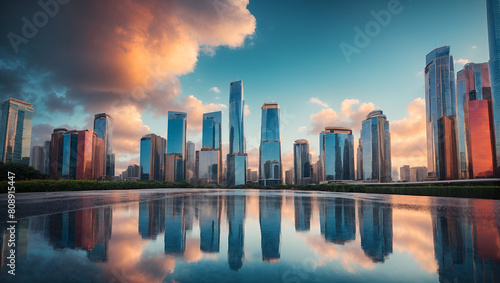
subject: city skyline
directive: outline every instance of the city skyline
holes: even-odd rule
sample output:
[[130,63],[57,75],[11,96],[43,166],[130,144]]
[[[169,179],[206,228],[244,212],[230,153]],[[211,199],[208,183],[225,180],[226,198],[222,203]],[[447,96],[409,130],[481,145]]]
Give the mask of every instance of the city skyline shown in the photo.
[[[283,171],[293,167],[293,140],[306,139],[311,143],[312,163],[318,159],[317,129],[326,126],[321,122],[327,118],[333,121],[329,123],[353,128],[356,149],[361,117],[375,108],[382,109],[390,117],[393,128],[393,172],[406,163],[416,166],[427,165],[425,152],[414,144],[406,141],[409,135],[425,143],[425,130],[420,126],[424,106],[423,71],[424,63],[421,56],[411,56],[403,66],[399,59],[404,53],[425,54],[437,46],[450,45],[456,58],[456,70],[461,69],[464,62],[488,62],[486,1],[439,2],[435,11],[445,7],[453,15],[467,14],[478,20],[467,25],[446,14],[435,17],[420,30],[407,35],[403,31],[404,27],[413,31],[412,22],[421,16],[428,1],[416,3],[401,1],[402,13],[393,15],[391,20],[360,54],[354,54],[349,64],[338,45],[344,42],[353,44],[354,27],[363,27],[374,19],[371,13],[387,9],[387,1],[367,1],[357,4],[325,1],[322,8],[295,1],[287,1],[290,11],[276,15],[269,13],[269,9],[280,5],[279,1],[271,3],[260,1],[241,2],[223,1],[227,5],[238,7],[239,12],[228,18],[209,5],[206,13],[212,13],[211,17],[201,17],[215,32],[207,32],[206,38],[195,38],[194,54],[179,51],[176,56],[191,63],[181,66],[159,49],[160,63],[154,65],[123,55],[116,56],[131,64],[125,69],[136,67],[150,77],[140,78],[135,75],[122,85],[124,72],[117,72],[115,77],[106,76],[104,72],[117,67],[115,57],[107,61],[110,65],[93,75],[77,81],[72,70],[82,68],[83,73],[88,65],[76,60],[80,65],[70,64],[71,58],[64,56],[54,61],[57,65],[41,62],[41,69],[50,70],[59,78],[61,66],[67,69],[64,79],[57,82],[58,89],[52,83],[48,88],[18,87],[28,84],[12,85],[0,78],[7,91],[2,96],[10,93],[38,105],[32,145],[42,145],[53,128],[64,126],[68,128],[91,129],[90,120],[94,113],[106,112],[115,118],[116,174],[126,169],[128,164],[139,164],[139,138],[149,132],[165,136],[166,114],[167,110],[179,110],[189,113],[187,139],[196,142],[196,148],[201,148],[201,113],[223,110],[223,153],[227,147],[229,118],[226,98],[229,94],[227,83],[239,78],[246,82],[247,123],[246,127],[248,160],[249,168],[256,169],[258,165],[258,132],[260,125],[258,109],[264,101],[277,101],[282,107]],[[19,44],[19,54],[14,53],[7,37],[1,42],[2,70],[6,75],[17,75],[22,82],[30,80],[15,73],[29,64],[12,60],[17,56],[36,55],[35,47],[44,47],[47,35],[57,23],[62,23],[70,17],[79,17],[78,4],[71,3],[60,7],[60,12],[27,44]],[[20,28],[6,31],[20,34],[22,15],[29,15],[41,8],[36,5],[14,4],[4,10],[12,12],[12,19],[5,17],[6,26]],[[316,54],[304,53],[304,44],[286,31],[297,31],[298,35],[311,30],[325,37],[312,37],[307,44]],[[380,77],[375,71],[389,51],[397,60],[384,60],[387,75],[399,74],[401,78],[388,86],[389,77]],[[297,54],[306,54],[305,59],[293,60],[294,68],[285,59],[292,53],[278,51],[285,45]],[[125,49],[145,52],[146,59],[153,55],[152,50],[125,41]],[[215,31],[224,30],[225,20],[233,24],[234,31],[219,37]],[[166,18],[180,21],[187,30],[197,28],[171,14]],[[395,38],[402,42],[408,39],[406,45],[387,46],[386,42]],[[270,68],[255,67],[259,58],[269,60]],[[443,23],[441,31],[434,31],[429,27],[438,23]],[[137,18],[124,12],[131,25],[137,22]],[[341,18],[341,11],[355,15],[350,19]],[[311,21],[292,21],[298,14]],[[101,54],[104,46],[95,46],[94,54]],[[450,36],[455,29],[468,36]],[[193,6],[177,4],[187,11],[192,11]],[[124,92],[131,93],[123,99],[115,94]],[[354,77],[363,78],[363,84],[354,83]],[[150,95],[142,92],[136,86],[152,91]],[[33,70],[33,77],[39,78],[39,68]],[[168,67],[174,71],[168,74],[161,72]],[[98,22],[106,22],[103,16],[97,15]],[[336,26],[337,21],[333,15],[344,21]],[[409,120],[414,131],[407,131]],[[179,42],[172,42],[169,47],[178,46]],[[331,89],[332,79],[336,89]],[[113,109],[103,109],[107,104]],[[137,8],[146,9],[141,4]],[[164,92],[156,91],[162,87]]]

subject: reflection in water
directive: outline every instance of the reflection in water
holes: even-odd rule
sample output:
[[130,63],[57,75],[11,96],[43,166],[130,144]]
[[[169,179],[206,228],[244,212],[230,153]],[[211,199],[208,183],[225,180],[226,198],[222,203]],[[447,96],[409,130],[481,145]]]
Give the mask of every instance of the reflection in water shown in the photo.
[[334,198],[318,198],[321,233],[325,237],[326,241],[341,245],[353,240],[355,240],[356,228],[355,223],[355,203],[354,199]]
[[392,209],[390,205],[372,201],[358,200],[358,208],[361,242],[361,246],[366,255],[371,258],[375,262],[384,262],[387,257],[393,252],[393,240]]
[[[16,233],[17,278],[6,277],[6,258],[9,253],[7,223],[0,223],[2,266],[0,282],[67,281],[81,281],[78,276],[92,275],[91,281],[116,282],[175,282],[222,281],[279,281],[291,279],[306,282],[311,278],[321,282],[330,281],[362,281],[469,282],[496,282],[500,276],[500,201],[403,197],[387,197],[369,200],[355,196],[345,197],[338,194],[284,194],[260,192],[258,194],[218,193],[172,195],[117,207],[112,206],[86,209],[24,219],[18,222]],[[56,267],[58,272],[47,272],[47,267]],[[273,267],[261,261],[277,263]],[[258,241],[260,225],[260,246]],[[377,268],[383,265],[389,268]]]
[[259,198],[259,218],[261,233],[261,238],[262,260],[274,263],[279,261],[280,257],[280,248],[281,226],[281,216],[282,196],[271,196],[261,195]]

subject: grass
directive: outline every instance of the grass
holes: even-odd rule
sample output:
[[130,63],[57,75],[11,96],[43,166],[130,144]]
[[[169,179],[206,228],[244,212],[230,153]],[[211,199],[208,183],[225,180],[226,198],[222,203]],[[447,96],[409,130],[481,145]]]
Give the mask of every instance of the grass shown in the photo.
[[[268,187],[248,184],[246,185],[230,187],[237,189],[264,189],[287,190],[320,191],[337,192],[379,194],[412,195],[421,196],[450,197],[492,199],[500,199],[500,186],[416,186],[412,187],[403,185],[399,186],[369,186],[359,185],[337,184],[311,185],[298,187],[287,185],[279,185],[272,187]],[[123,181],[95,181],[73,180],[32,180],[30,181],[19,181],[15,183],[16,193],[29,192],[47,192],[70,191],[101,190],[123,190],[142,189],[165,188],[210,188],[207,186],[193,186],[187,182],[175,183],[152,181],[127,182]],[[6,193],[9,186],[7,180],[0,183],[0,193]],[[222,185],[218,188],[224,188]]]

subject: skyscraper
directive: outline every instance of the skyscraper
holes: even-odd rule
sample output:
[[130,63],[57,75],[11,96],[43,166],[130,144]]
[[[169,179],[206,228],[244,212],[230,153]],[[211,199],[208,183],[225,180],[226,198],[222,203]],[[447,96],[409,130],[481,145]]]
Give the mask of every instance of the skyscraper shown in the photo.
[[295,140],[293,151],[294,155],[294,175],[295,185],[304,185],[312,183],[312,166],[310,158],[309,149],[309,143],[306,139]]
[[351,129],[339,127],[327,127],[324,131],[320,133],[320,151],[322,152],[321,159],[323,166],[322,166],[324,181],[355,180],[354,163],[354,139]]
[[227,156],[227,185],[231,186],[245,184],[246,180],[247,158],[244,131],[244,127],[245,105],[244,100],[243,85],[242,81],[231,82],[230,88],[229,111],[229,123],[230,128],[229,135],[229,152]]
[[152,134],[147,134],[141,138],[140,147],[140,180],[152,180],[163,181],[165,172],[165,153],[166,141],[163,137]]
[[276,103],[266,103],[262,106],[261,135],[261,140],[259,152],[259,185],[270,186],[283,183],[281,155],[281,146],[279,126],[279,105]]
[[[358,146],[357,151],[356,158],[357,162],[356,177],[357,180],[363,180],[363,153],[362,142],[362,138],[359,138]],[[362,133],[360,133],[360,136],[362,136]]]
[[[185,180],[186,164],[186,143],[187,121],[187,114],[182,112],[170,111],[168,113],[168,127],[166,168],[170,171],[173,167],[175,172],[173,175],[175,178],[166,180],[170,182],[181,182]],[[173,172],[166,172],[167,176],[172,175]]]
[[400,168],[400,181],[405,182],[410,182],[410,167],[409,165],[405,165],[401,167]]
[[186,171],[186,180],[194,184],[196,182],[195,177],[196,172],[195,147],[195,143],[191,141],[187,141],[187,150]]
[[45,161],[46,155],[44,146],[33,146],[30,160],[31,164],[31,168],[32,167],[42,173],[45,173],[45,167],[46,163]]
[[221,118],[222,114],[219,110],[218,112],[207,113],[203,114],[202,150],[196,153],[197,160],[196,165],[197,163],[198,180],[203,184],[211,183],[214,184],[220,184],[222,177],[222,153],[221,130]]
[[489,45],[490,59],[489,64],[492,93],[492,99],[493,119],[495,138],[496,164],[497,165],[496,176],[500,175],[500,101],[500,1],[496,0],[487,0],[487,13],[488,31]]
[[362,151],[363,155],[362,159],[363,163],[363,180],[379,182],[392,182],[391,153],[391,145],[389,127],[389,122],[381,110],[376,110],[369,113],[366,118],[362,123]]
[[450,47],[445,46],[436,49],[429,53],[426,57],[425,77],[427,145],[428,167],[429,178],[442,180],[447,179],[457,179],[459,171],[458,164],[458,157],[459,153],[457,145],[458,134],[457,129],[457,112],[456,108],[457,102],[455,88],[455,77],[453,57],[450,53]]
[[2,102],[2,111],[0,123],[0,162],[7,163],[11,162],[22,163],[29,165],[30,152],[31,148],[31,141],[33,109],[33,105],[16,99],[11,98]]
[[113,152],[112,142],[113,134],[113,120],[111,116],[105,113],[101,113],[94,116],[94,132],[96,133],[97,137],[104,140],[106,145],[105,152],[105,160],[106,176],[115,176],[115,156]]

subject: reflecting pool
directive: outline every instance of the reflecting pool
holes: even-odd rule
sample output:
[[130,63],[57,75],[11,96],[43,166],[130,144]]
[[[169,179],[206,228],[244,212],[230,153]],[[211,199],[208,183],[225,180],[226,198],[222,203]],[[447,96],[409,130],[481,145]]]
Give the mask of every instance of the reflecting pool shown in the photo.
[[18,195],[17,210],[25,217],[18,221],[16,228],[16,276],[9,275],[7,264],[9,232],[4,213],[0,224],[2,240],[1,282],[287,282],[500,282],[500,202],[488,200],[312,192],[237,190],[157,190],[39,194]]

